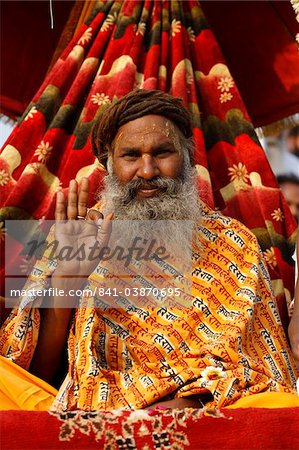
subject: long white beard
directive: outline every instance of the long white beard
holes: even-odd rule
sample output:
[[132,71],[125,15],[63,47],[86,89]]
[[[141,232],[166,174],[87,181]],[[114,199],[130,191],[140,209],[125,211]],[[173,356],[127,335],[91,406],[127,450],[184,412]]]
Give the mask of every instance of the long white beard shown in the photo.
[[[114,220],[125,221],[131,221],[127,226],[122,226],[122,241],[132,239],[132,236],[149,236],[159,239],[160,243],[173,254],[178,254],[182,257],[191,258],[192,242],[199,250],[200,242],[196,228],[200,221],[201,212],[198,189],[196,185],[194,170],[189,163],[184,162],[180,177],[176,179],[164,177],[158,177],[148,182],[141,179],[131,181],[127,183],[120,183],[114,174],[107,175],[104,179],[104,189],[100,194],[102,206],[101,211],[105,216],[109,213],[114,212]],[[145,184],[161,188],[161,192],[158,196],[149,198],[137,198],[136,193]]]
[[[114,212],[114,219],[119,220],[191,220],[197,223],[201,216],[198,190],[196,184],[194,170],[189,163],[184,163],[180,177],[176,179],[165,177],[156,177],[152,180],[146,182],[141,179],[131,181],[127,183],[121,183],[113,173],[108,175],[104,178],[104,189],[100,194],[100,198],[103,206],[102,209],[104,216],[110,212]],[[149,198],[137,198],[136,194],[138,189],[143,187],[144,184],[161,188],[161,193],[157,196]]]

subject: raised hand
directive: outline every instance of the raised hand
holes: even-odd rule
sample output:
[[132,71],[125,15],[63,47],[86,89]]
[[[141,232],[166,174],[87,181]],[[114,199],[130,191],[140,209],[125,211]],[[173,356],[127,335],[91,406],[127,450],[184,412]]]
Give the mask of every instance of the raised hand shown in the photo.
[[83,178],[79,190],[77,181],[72,179],[69,185],[68,197],[66,199],[63,192],[58,192],[57,195],[55,213],[55,237],[57,244],[56,255],[57,253],[57,267],[55,272],[66,274],[72,276],[82,277],[90,275],[100,260],[98,257],[101,248],[107,245],[110,237],[112,224],[113,214],[109,214],[104,218],[103,214],[96,210],[88,210],[89,182],[87,178]]

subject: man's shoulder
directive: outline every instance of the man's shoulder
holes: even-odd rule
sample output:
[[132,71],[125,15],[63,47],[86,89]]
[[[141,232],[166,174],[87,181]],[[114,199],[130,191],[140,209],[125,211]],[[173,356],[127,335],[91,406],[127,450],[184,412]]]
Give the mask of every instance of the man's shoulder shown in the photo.
[[201,222],[198,228],[204,233],[206,229],[206,235],[211,235],[211,237],[215,236],[215,240],[221,236],[223,238],[236,244],[239,244],[240,248],[251,246],[255,247],[258,245],[256,237],[246,226],[236,219],[222,214],[220,211],[214,210],[201,201]]

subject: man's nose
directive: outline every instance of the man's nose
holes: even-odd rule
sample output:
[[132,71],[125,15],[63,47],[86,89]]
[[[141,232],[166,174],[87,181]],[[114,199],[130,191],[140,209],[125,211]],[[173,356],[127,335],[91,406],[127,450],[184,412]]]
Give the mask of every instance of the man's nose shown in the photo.
[[140,159],[140,165],[137,172],[137,176],[146,180],[149,180],[159,175],[159,170],[154,157],[150,155],[143,155]]

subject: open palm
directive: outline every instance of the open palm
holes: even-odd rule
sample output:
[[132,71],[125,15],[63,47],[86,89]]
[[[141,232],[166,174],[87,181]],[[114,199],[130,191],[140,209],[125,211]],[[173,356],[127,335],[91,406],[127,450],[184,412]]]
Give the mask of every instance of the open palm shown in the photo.
[[113,214],[109,214],[105,219],[99,211],[93,210],[87,210],[89,190],[89,183],[87,178],[83,178],[82,182],[78,193],[78,183],[73,179],[70,183],[67,201],[62,191],[57,193],[55,216],[56,221],[55,226],[55,232],[57,263],[57,271],[64,273],[70,276],[83,277],[91,274],[99,261],[99,254],[102,247],[107,246],[110,237]]

